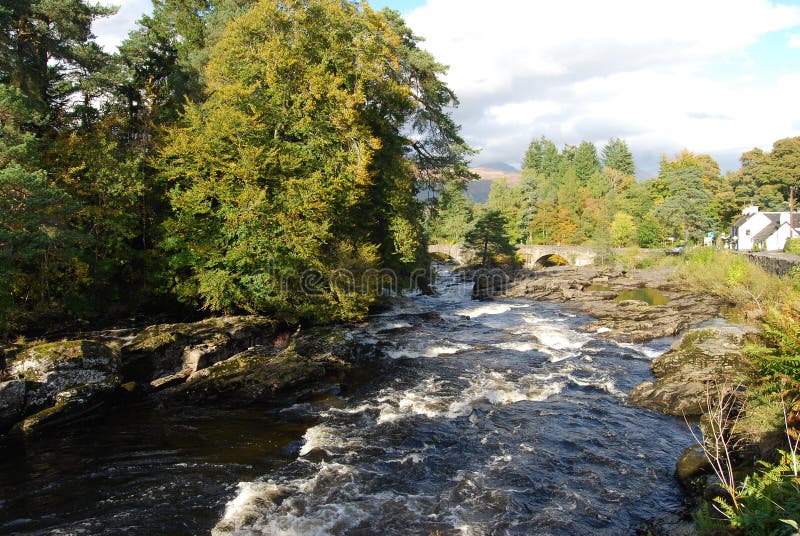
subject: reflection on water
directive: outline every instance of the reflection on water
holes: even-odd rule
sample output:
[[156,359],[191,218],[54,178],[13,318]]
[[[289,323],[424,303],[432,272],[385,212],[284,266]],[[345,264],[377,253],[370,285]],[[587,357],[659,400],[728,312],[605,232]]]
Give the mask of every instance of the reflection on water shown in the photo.
[[668,304],[670,300],[660,291],[652,288],[637,288],[639,289],[625,290],[621,291],[615,299],[616,301],[631,300],[637,300],[646,302],[649,305],[664,305]]

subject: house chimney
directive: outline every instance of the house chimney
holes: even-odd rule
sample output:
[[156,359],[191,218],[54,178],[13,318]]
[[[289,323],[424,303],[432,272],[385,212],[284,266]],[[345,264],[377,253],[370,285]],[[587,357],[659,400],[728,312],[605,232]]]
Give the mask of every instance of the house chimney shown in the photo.
[[759,207],[754,205],[750,205],[752,206],[745,207],[742,211],[742,215],[747,216],[749,216],[755,214],[759,212]]

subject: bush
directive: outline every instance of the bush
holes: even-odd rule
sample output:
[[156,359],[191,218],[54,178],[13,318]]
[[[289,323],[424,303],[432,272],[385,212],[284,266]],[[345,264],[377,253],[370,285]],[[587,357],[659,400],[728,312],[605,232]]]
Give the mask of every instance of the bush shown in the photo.
[[710,292],[745,310],[757,309],[762,314],[765,309],[765,304],[779,302],[786,292],[786,283],[781,278],[769,274],[759,267],[749,262],[745,257],[727,252],[720,252],[710,248],[696,248],[689,252],[678,272],[680,278],[690,286],[698,290]]
[[787,240],[787,241],[783,250],[787,253],[795,254],[800,255],[800,238],[791,238]]
[[727,525],[732,529],[747,535],[788,535],[796,533],[795,524],[800,518],[800,481],[792,474],[787,454],[783,452],[783,459],[781,463],[773,465],[761,461],[762,469],[745,478],[739,491],[739,509],[735,511],[723,497],[715,499],[714,504],[728,519],[715,519],[707,509],[702,509],[697,515],[697,526],[701,534],[719,534],[722,527]]

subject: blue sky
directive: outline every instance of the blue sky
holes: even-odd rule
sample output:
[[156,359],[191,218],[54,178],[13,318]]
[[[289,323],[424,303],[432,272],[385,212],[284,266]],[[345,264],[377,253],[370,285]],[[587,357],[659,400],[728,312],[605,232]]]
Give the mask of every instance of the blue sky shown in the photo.
[[425,0],[376,0],[370,2],[370,5],[377,10],[387,7],[405,14],[409,13],[412,10],[425,4]]
[[[459,97],[462,105],[452,112],[468,142],[481,151],[474,163],[502,162],[518,167],[529,141],[544,134],[560,144],[589,140],[601,147],[611,137],[624,137],[634,153],[639,179],[655,175],[661,154],[671,155],[682,149],[711,154],[725,169],[737,169],[739,154],[756,146],[769,150],[774,140],[800,134],[800,1],[742,0],[561,0],[552,3],[523,0],[377,0],[371,3],[376,10],[387,6],[401,12],[414,32],[425,39],[423,46],[450,69],[445,79]],[[137,18],[150,9],[150,0],[100,0],[122,6],[118,15],[94,26],[100,42],[110,50],[129,32]]]

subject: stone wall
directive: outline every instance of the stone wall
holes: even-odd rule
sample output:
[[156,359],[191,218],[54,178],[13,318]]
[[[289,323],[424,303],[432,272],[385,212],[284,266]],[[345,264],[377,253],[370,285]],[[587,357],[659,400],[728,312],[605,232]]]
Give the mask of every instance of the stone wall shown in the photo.
[[771,273],[782,276],[788,274],[794,266],[800,266],[800,256],[791,254],[774,252],[770,253],[747,253],[748,259],[753,263],[759,266],[765,270]]

